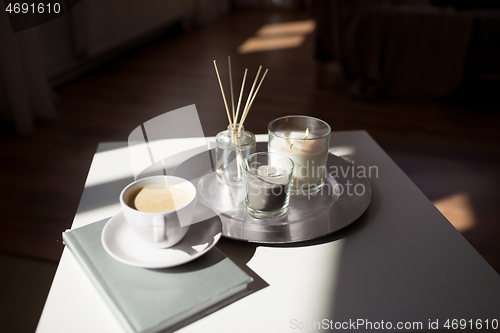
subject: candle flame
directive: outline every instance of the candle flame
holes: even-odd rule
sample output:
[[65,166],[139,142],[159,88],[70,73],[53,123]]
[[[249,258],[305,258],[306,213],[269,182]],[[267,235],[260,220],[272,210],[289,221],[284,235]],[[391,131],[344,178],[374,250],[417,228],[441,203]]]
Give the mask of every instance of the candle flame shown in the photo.
[[307,128],[305,132],[305,136],[304,139],[308,139],[307,138],[309,134],[309,128]]

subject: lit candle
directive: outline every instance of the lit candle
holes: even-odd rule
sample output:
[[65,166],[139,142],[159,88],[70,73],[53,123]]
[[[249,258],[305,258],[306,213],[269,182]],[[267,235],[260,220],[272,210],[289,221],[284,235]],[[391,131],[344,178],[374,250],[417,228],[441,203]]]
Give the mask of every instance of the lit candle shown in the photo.
[[[326,138],[322,133],[315,134],[312,128],[306,127],[301,130],[297,129],[297,122],[289,122],[286,117],[283,121],[285,126],[281,125],[281,129],[275,132],[271,130],[271,124],[269,135],[270,135],[268,148],[269,152],[274,152],[282,154],[288,157],[293,161],[295,165],[292,178],[292,194],[304,194],[317,192],[323,186],[326,173],[326,164],[328,156],[329,136],[329,125]],[[303,118],[317,120],[314,118],[304,117],[300,116]],[[277,119],[275,122],[281,119]]]

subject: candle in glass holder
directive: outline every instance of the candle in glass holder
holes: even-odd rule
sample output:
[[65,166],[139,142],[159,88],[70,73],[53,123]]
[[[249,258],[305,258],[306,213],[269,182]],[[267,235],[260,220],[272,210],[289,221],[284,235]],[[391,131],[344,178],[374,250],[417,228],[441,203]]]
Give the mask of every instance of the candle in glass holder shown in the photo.
[[[286,188],[289,182],[289,178],[284,170],[282,169],[270,166],[260,166],[257,170],[257,174],[249,174],[247,177],[247,200],[249,205],[254,209],[262,211],[275,211],[282,208],[286,199]],[[286,174],[283,176],[279,174]]]
[[304,116],[288,116],[272,121],[269,125],[269,142],[268,151],[282,154],[290,158],[294,163],[294,170],[292,178],[293,184],[292,183],[291,193],[297,195],[303,195],[316,193],[321,189],[324,184],[326,172],[326,166],[328,154],[330,131],[330,126],[323,121],[315,118]]
[[280,216],[286,213],[289,203],[291,177],[293,170],[293,163],[287,156],[265,152],[250,155],[243,161],[242,166],[244,171],[245,185],[245,202],[246,210],[253,216],[259,218],[267,218]]

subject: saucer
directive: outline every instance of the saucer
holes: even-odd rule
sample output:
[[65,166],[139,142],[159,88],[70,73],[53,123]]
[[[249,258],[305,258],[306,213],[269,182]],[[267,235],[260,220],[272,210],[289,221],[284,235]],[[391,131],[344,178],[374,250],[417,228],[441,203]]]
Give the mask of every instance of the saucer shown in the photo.
[[[176,266],[186,263],[195,259],[207,252],[217,243],[221,236],[222,228],[221,222],[218,216],[215,216],[203,221],[191,225],[185,237],[178,243],[170,248],[162,249],[158,249],[152,248],[144,244],[135,234],[126,221],[123,212],[120,211],[107,222],[102,232],[101,239],[102,244],[107,253],[112,257],[117,260],[128,265],[146,268],[164,268]],[[196,214],[206,208],[198,204]]]

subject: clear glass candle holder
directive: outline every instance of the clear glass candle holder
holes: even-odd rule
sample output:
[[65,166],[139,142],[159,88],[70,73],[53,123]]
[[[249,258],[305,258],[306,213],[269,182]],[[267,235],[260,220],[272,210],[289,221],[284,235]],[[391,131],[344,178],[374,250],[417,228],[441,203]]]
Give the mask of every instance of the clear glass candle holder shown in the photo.
[[282,154],[288,157],[294,162],[293,183],[291,190],[291,195],[308,195],[316,193],[324,186],[325,180],[331,129],[327,123],[319,119],[307,116],[299,116],[294,115],[280,118],[274,120],[269,123],[268,128],[269,141],[268,144],[268,151]]
[[224,184],[236,186],[241,186],[243,177],[242,175],[241,164],[242,160],[249,155],[256,152],[256,142],[254,134],[244,129],[244,126],[238,131],[239,124],[235,124],[234,126],[228,125],[227,130],[218,133],[216,137],[216,145],[215,150],[216,154],[216,163],[215,168],[218,181]]
[[284,215],[288,211],[290,196],[290,189],[294,165],[293,161],[289,158],[283,155],[275,153],[262,152],[250,155],[243,160],[242,164],[242,168],[244,172],[245,198],[245,206],[248,213],[257,218],[270,218]]

